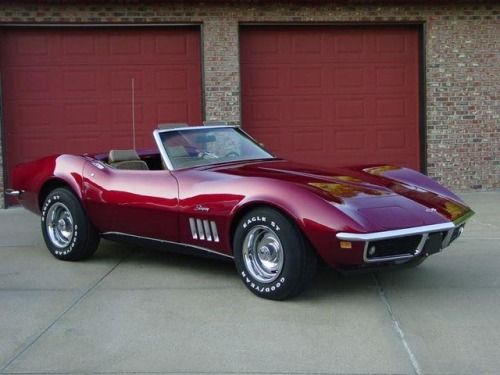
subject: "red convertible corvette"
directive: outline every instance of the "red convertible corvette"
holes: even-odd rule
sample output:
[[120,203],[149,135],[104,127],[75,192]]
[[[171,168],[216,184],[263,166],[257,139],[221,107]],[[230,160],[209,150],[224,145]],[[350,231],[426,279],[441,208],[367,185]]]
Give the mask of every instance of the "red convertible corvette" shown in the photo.
[[290,162],[273,156],[236,126],[198,126],[154,130],[153,134],[158,148],[150,151],[112,150],[108,153],[95,155],[56,155],[16,166],[13,175],[13,188],[6,192],[18,198],[22,205],[41,216],[41,227],[47,247],[56,258],[64,260],[79,260],[91,256],[96,250],[101,237],[114,240],[129,240],[145,244],[154,244],[178,251],[193,251],[234,259],[238,273],[246,286],[256,295],[271,299],[284,299],[300,293],[314,276],[318,259],[336,268],[345,270],[378,268],[399,265],[417,265],[430,255],[446,247],[463,232],[465,221],[474,213],[460,198],[429,178],[413,170],[389,165],[374,165],[326,170]]

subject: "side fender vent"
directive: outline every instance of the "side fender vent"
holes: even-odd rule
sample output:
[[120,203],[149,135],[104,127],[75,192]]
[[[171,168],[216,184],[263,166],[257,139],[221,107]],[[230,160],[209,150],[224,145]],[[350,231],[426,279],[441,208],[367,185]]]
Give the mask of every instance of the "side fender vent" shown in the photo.
[[191,234],[193,239],[212,242],[219,242],[219,237],[216,223],[213,221],[197,219],[193,218],[189,218],[189,222]]

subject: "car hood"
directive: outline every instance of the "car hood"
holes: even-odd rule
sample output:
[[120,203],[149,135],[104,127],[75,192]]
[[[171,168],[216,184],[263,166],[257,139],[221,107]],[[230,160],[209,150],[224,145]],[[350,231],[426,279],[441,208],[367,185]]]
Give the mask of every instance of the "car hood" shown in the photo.
[[356,176],[356,171],[343,168],[328,169],[323,169],[306,165],[279,159],[274,159],[270,161],[247,162],[212,168],[212,171],[234,175],[249,177],[261,177],[274,179],[307,186],[317,188],[328,193],[333,198],[352,198],[361,194],[374,195],[378,196],[383,195],[391,195],[395,193],[392,190],[368,180],[363,180]]
[[470,210],[458,197],[426,176],[407,168],[384,165],[375,165],[325,169],[279,159],[262,161],[252,161],[208,168],[214,172],[244,177],[256,177],[277,180],[305,188],[336,206],[344,212],[364,217],[375,223],[381,228],[389,228],[440,223],[444,220],[455,220],[467,214]]

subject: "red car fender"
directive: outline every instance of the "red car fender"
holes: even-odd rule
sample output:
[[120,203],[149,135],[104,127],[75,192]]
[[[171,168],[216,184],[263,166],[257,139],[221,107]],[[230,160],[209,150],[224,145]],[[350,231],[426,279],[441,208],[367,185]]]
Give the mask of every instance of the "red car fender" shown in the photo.
[[[257,191],[253,194],[248,195],[234,207],[231,213],[231,231],[234,235],[235,225],[245,225],[241,221],[242,216],[253,208],[260,206],[267,206],[282,212],[294,222],[321,258],[328,263],[333,265],[338,260],[348,264],[355,264],[362,259],[362,249],[352,249],[351,253],[340,249],[335,234],[340,231],[355,232],[364,232],[363,223],[358,223],[331,203],[320,196],[313,193],[306,188],[284,182],[268,181],[261,178],[257,186],[255,182],[251,184]],[[282,189],[284,194],[276,194],[276,189]],[[274,194],[265,193],[271,188],[274,190]]]
[[81,156],[65,155],[54,155],[31,162],[22,164],[15,167],[11,179],[13,188],[22,192],[18,200],[27,209],[37,214],[41,214],[41,205],[47,193],[55,188],[61,186],[68,186],[81,201],[82,195],[81,189],[82,185],[82,174],[83,166],[86,162],[85,158]]

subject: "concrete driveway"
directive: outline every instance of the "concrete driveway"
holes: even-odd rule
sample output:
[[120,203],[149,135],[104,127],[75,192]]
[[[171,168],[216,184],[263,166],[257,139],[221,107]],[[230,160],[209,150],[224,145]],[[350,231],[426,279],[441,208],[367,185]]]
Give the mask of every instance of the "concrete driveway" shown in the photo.
[[464,198],[477,212],[462,237],[444,252],[433,256],[418,268],[345,277],[327,269],[321,270],[313,286],[298,298],[284,302],[267,301],[253,296],[239,280],[232,264],[177,255],[103,241],[96,255],[88,261],[75,263],[57,261],[46,249],[41,236],[38,217],[18,208],[0,211],[0,373],[101,374],[129,373],[174,374],[499,374],[500,367],[500,192],[463,194]]

